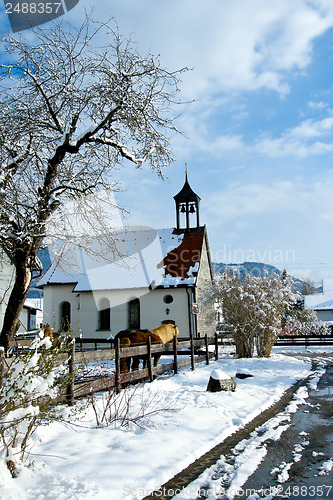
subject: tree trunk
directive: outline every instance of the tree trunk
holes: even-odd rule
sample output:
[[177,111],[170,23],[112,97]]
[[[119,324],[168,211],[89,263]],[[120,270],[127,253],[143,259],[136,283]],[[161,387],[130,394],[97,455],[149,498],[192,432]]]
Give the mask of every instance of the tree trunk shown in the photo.
[[252,334],[246,330],[236,328],[234,334],[234,340],[236,347],[236,353],[239,358],[249,358],[253,357],[254,351],[254,338]]
[[20,324],[20,315],[24,305],[24,303],[28,294],[32,277],[32,273],[30,265],[30,256],[28,251],[18,250],[15,255],[15,264],[16,272],[14,285],[9,298],[4,318],[3,325],[0,337],[0,345],[4,347],[6,353],[8,350],[8,342],[15,336]]

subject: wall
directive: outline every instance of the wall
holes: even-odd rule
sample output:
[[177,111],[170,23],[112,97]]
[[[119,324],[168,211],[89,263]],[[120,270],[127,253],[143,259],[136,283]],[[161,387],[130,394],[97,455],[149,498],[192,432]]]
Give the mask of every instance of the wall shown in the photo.
[[[157,289],[149,291],[145,290],[116,290],[96,292],[83,292],[79,293],[73,292],[73,285],[50,285],[44,287],[44,305],[43,324],[47,323],[56,331],[60,329],[60,308],[62,302],[67,301],[71,304],[71,323],[74,335],[82,334],[83,337],[106,338],[113,336],[121,330],[128,328],[128,302],[138,296],[140,303],[140,328],[155,329],[165,320],[172,320],[176,322],[180,333],[180,337],[189,337],[187,293],[184,288],[178,288]],[[102,298],[108,298],[111,306],[111,330],[98,330],[98,304]],[[167,295],[171,295],[174,300],[170,303],[165,303],[163,299]],[[169,314],[165,313],[168,307]]]
[[207,335],[209,336],[213,336],[216,330],[215,313],[214,305],[211,303],[206,303],[204,298],[208,288],[212,286],[212,279],[209,256],[209,250],[206,238],[204,238],[199,271],[197,279],[197,288],[196,293],[199,306],[199,313],[197,316],[197,329],[201,336]]
[[20,327],[19,325],[18,333],[25,333],[29,330],[28,326],[29,320],[29,315],[28,310],[27,308],[23,308],[20,317]]
[[317,315],[319,321],[333,321],[333,310],[318,310],[320,311],[315,311]]

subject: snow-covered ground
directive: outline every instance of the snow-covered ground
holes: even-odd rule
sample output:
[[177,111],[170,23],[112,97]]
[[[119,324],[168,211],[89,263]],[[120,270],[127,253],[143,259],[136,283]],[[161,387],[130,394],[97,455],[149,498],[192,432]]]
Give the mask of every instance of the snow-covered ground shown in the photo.
[[[184,369],[176,376],[161,376],[151,384],[140,385],[128,389],[128,394],[134,397],[129,402],[133,418],[144,405],[151,414],[126,428],[118,424],[110,426],[102,425],[97,426],[93,406],[89,407],[66,422],[56,422],[40,428],[34,435],[30,458],[32,466],[24,469],[18,479],[12,479],[4,467],[0,468],[0,496],[9,500],[45,500],[86,500],[90,499],[103,500],[139,499],[146,496],[207,451],[227,437],[281,397],[282,393],[297,380],[308,376],[311,371],[310,359],[301,359],[281,354],[282,349],[290,352],[291,348],[275,349],[271,358],[234,359],[232,355],[224,352],[218,361],[211,361],[209,366],[202,364],[196,365],[196,370]],[[213,369],[221,369],[233,378],[236,372],[252,373],[253,378],[237,379],[237,391],[212,393],[205,391]],[[267,430],[274,439],[281,431],[277,421]],[[99,418],[105,404],[105,394],[99,401]],[[260,446],[256,446],[256,461],[260,460]],[[236,477],[234,486],[241,483],[244,478]],[[196,498],[185,492],[180,498]],[[242,476],[249,474],[249,470],[245,468]],[[300,400],[307,395],[298,394]]]

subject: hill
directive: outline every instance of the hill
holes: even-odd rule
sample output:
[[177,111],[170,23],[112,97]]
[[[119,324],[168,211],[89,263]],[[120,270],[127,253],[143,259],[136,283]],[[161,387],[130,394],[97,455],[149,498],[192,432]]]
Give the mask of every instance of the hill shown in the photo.
[[[215,274],[220,274],[228,269],[233,271],[241,276],[241,277],[250,274],[257,276],[263,276],[266,270],[269,274],[278,274],[281,276],[284,271],[272,265],[259,262],[244,262],[242,263],[232,263],[228,264],[222,263],[213,263],[213,270]],[[295,290],[301,293],[304,287],[305,283],[304,281],[297,278],[291,276],[294,284]],[[317,288],[316,291],[318,293],[322,291],[321,289]]]

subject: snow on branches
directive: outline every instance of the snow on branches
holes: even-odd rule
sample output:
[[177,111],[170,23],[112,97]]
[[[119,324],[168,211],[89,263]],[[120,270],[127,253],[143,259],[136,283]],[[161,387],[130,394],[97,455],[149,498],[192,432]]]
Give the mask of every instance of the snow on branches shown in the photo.
[[296,296],[292,289],[292,282],[287,276],[270,275],[266,272],[263,276],[256,276],[251,274],[241,277],[228,271],[220,276],[216,282],[213,295],[214,299],[221,305],[223,317],[226,324],[232,327],[238,357],[253,357],[255,346],[258,356],[269,357],[275,341],[282,328],[284,317],[289,315],[296,301]]
[[[70,380],[65,362],[67,358],[66,338],[61,346],[54,346],[50,338],[40,334],[29,348],[9,361],[13,361],[4,375],[3,383],[0,389],[0,475],[4,473],[3,467],[8,468],[14,478],[18,474],[25,456],[29,449],[30,438],[40,423],[46,423],[54,418],[58,418],[58,410],[53,404],[53,400],[62,392]],[[9,360],[0,358],[5,367]]]
[[[170,135],[176,131],[174,107],[181,102],[178,97],[179,76],[185,69],[170,72],[162,68],[158,60],[151,54],[142,57],[130,41],[123,40],[112,24],[96,23],[88,16],[79,29],[61,22],[52,23],[49,28],[36,28],[27,36],[2,38],[2,52],[6,54],[0,68],[0,243],[20,269],[17,273],[16,295],[19,299],[8,305],[14,313],[6,316],[0,342],[5,345],[3,337],[14,335],[19,309],[23,304],[35,266],[37,253],[46,236],[46,225],[63,204],[97,194],[104,190],[112,192],[117,189],[115,171],[126,161],[138,168],[145,162],[163,178],[163,168],[173,161],[170,145]],[[107,223],[103,217],[97,218],[90,205],[80,202],[84,220],[94,219],[91,225],[95,227],[100,223],[102,234]],[[57,234],[61,233],[61,223]]]

